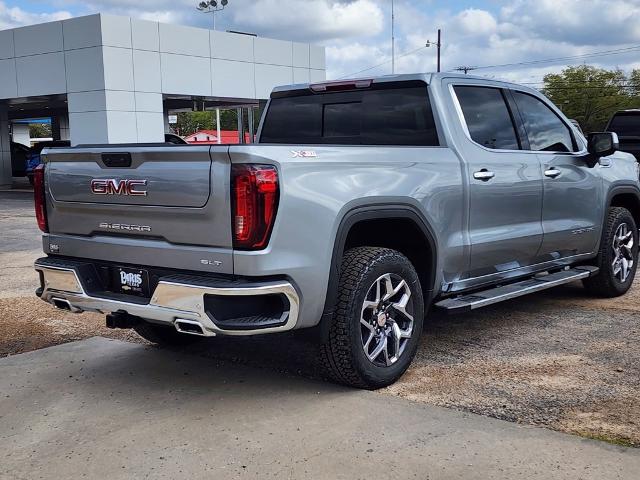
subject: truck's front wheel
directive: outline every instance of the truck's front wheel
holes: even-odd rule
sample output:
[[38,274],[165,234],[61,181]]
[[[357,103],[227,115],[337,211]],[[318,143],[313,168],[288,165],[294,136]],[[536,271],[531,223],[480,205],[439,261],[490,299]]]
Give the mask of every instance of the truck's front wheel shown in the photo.
[[329,376],[336,381],[355,387],[372,389],[384,387],[396,381],[407,369],[415,355],[422,330],[424,311],[424,302],[419,278],[411,262],[403,254],[390,249],[374,247],[357,247],[346,252],[342,261],[337,299],[327,338],[321,347],[321,354],[324,367]]
[[587,290],[594,295],[605,297],[615,297],[625,294],[632,285],[636,273],[638,257],[638,230],[633,217],[627,209],[620,207],[611,207],[605,220],[599,254],[596,260],[599,271],[597,275],[583,281]]

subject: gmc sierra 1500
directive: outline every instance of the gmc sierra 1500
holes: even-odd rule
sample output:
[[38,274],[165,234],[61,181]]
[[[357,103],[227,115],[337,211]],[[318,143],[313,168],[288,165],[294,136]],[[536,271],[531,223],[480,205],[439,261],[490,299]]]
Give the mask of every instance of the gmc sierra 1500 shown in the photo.
[[321,355],[329,375],[337,381],[365,389],[391,384],[407,369],[416,351],[427,310],[432,307],[454,312],[468,310],[580,279],[592,294],[613,297],[627,292],[637,268],[640,191],[638,164],[630,154],[618,153],[615,133],[592,134],[587,141],[551,102],[531,88],[464,75],[407,75],[276,88],[261,121],[257,144],[240,146],[104,145],[47,150],[36,174],[36,209],[46,255],[34,264],[42,283],[36,294],[57,307],[75,312],[104,311],[110,327],[132,328],[150,341],[168,344],[185,343],[203,336],[260,334],[315,327],[319,334]]

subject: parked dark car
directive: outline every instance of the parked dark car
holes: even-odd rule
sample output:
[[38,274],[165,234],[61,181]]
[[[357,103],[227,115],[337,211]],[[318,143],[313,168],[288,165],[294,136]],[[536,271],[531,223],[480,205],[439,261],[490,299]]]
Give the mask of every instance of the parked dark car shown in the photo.
[[31,149],[31,151],[26,163],[26,168],[25,175],[29,178],[29,182],[33,185],[33,173],[38,165],[42,164],[41,157],[41,153],[44,148],[69,147],[71,145],[69,141],[56,140],[52,141],[47,141],[36,143]]
[[606,130],[618,134],[620,146],[620,150],[633,154],[640,162],[640,109],[633,109],[620,111],[614,114],[609,123]]
[[17,177],[22,177],[26,175],[27,162],[30,156],[31,152],[31,148],[16,142],[11,142],[10,147],[11,151],[12,167],[12,176]]

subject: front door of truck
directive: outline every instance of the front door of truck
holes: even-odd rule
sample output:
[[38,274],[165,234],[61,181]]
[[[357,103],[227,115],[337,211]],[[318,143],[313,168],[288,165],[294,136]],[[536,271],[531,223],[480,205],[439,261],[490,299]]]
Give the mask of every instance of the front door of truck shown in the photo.
[[526,92],[513,91],[513,97],[526,131],[530,150],[536,152],[542,166],[544,192],[542,218],[544,237],[539,254],[542,260],[550,261],[592,252],[596,249],[602,228],[602,207],[605,203],[603,196],[603,186],[600,169],[607,168],[606,161],[591,168],[584,161],[586,150],[582,140],[575,135],[570,127],[545,100]]
[[466,162],[469,187],[469,211],[468,226],[471,251],[468,274],[470,278],[484,277],[488,275],[503,275],[507,272],[536,263],[536,256],[542,241],[542,228],[541,217],[543,188],[541,168],[536,153],[523,150],[512,110],[513,106],[506,92],[499,88],[467,84],[452,86],[455,105],[464,129],[464,140],[460,145]]

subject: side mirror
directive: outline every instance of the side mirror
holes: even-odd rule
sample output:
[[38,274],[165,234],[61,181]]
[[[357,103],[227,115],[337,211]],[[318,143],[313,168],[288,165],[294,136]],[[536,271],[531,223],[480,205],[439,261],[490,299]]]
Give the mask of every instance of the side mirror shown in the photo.
[[618,135],[613,132],[602,132],[600,133],[590,133],[588,137],[588,150],[591,155],[597,159],[611,155],[619,150],[619,142]]

